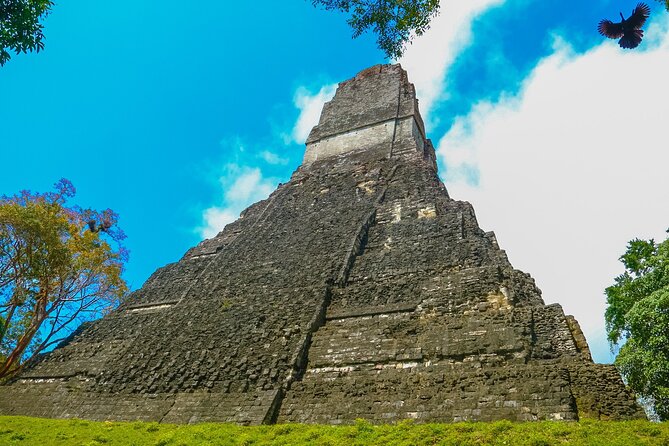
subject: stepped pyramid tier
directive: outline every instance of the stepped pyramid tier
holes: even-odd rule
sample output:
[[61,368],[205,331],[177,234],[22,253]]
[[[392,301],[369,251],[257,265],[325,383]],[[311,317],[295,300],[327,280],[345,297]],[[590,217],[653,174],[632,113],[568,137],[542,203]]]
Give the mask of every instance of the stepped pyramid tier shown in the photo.
[[215,237],[189,250],[180,261],[159,269],[115,311],[96,322],[85,325],[59,347],[31,365],[17,378],[0,388],[0,414],[175,422],[223,421],[250,424],[282,422],[347,424],[360,417],[379,424],[410,418],[418,421],[631,419],[645,416],[613,366],[594,364],[579,325],[556,304],[546,306],[531,276],[513,268],[492,233],[479,229],[471,204],[450,198],[437,173],[434,148],[426,136],[412,83],[399,65],[373,66],[340,85],[308,138],[303,164],[267,199],[253,205]]

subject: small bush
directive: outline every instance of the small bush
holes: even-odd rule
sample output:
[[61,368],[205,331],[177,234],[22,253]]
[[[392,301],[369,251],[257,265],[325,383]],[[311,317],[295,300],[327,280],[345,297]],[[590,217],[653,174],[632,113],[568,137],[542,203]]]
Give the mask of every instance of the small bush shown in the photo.
[[529,446],[551,446],[552,444],[551,442],[544,438],[532,438],[531,440],[530,438]]
[[503,421],[494,422],[492,426],[492,433],[498,435],[513,429],[513,423],[507,420],[501,420]]

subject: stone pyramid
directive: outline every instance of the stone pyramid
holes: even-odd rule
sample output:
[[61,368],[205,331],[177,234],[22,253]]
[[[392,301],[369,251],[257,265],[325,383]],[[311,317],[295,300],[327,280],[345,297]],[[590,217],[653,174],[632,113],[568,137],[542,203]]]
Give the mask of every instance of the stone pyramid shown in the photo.
[[339,85],[335,98],[324,106],[320,121],[308,137],[303,165],[267,199],[253,205],[215,237],[189,250],[180,261],[159,269],[124,304],[103,319],[87,325],[0,390],[0,413],[51,417],[176,422],[224,421],[251,424],[282,422],[347,424],[360,417],[379,424],[410,418],[418,421],[627,419],[645,416],[613,366],[594,364],[579,325],[556,304],[546,306],[531,276],[513,268],[491,232],[480,230],[470,203],[451,199],[437,174],[434,149],[425,132],[413,87],[400,65],[373,66]]

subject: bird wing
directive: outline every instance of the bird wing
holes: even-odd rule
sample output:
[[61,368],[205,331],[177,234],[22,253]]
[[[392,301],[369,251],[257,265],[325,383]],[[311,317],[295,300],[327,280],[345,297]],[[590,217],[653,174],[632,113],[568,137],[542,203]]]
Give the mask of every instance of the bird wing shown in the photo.
[[643,3],[639,3],[636,7],[632,12],[631,16],[627,20],[627,24],[633,28],[638,29],[642,27],[650,14],[650,8],[647,4]]
[[622,23],[613,23],[612,21],[604,19],[599,22],[598,27],[598,31],[600,34],[609,38],[616,39],[622,37],[624,33]]

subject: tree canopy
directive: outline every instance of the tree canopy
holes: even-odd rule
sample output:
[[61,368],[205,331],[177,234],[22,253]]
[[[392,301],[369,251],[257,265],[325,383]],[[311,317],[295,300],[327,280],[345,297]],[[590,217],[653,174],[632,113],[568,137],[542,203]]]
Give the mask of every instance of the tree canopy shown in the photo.
[[50,12],[53,2],[49,0],[0,0],[0,66],[4,65],[11,57],[9,50],[13,51],[17,54],[21,52],[36,51],[38,52],[44,48],[43,24],[39,22]]
[[396,59],[401,56],[406,46],[410,42],[414,35],[421,36],[429,27],[430,21],[439,11],[439,0],[312,0],[313,5],[323,7],[327,10],[337,10],[350,15],[347,22],[353,29],[353,38],[358,37],[370,29],[377,35],[377,46],[390,58]]
[[56,192],[34,193],[23,191],[16,195],[0,197],[0,379],[18,371],[24,362],[57,343],[70,334],[82,322],[99,317],[101,313],[117,304],[128,289],[121,275],[128,253],[120,243],[125,236],[117,226],[117,215],[109,209],[100,212],[75,206],[67,207],[67,199],[75,196],[75,189],[69,181],[62,179],[56,185]]
[[648,401],[661,420],[669,420],[669,237],[658,245],[652,240],[642,240],[636,239],[629,242],[627,250],[620,258],[625,267],[625,272],[614,279],[616,283],[606,289],[608,306],[605,315],[608,338],[612,346],[622,345],[615,362],[629,386],[640,396]]

